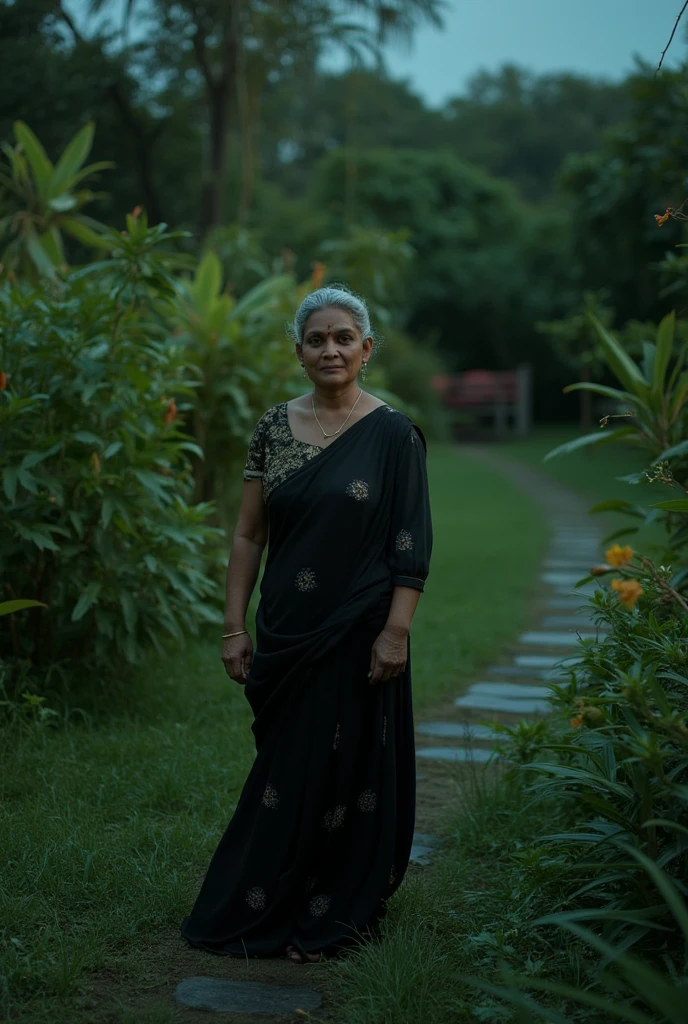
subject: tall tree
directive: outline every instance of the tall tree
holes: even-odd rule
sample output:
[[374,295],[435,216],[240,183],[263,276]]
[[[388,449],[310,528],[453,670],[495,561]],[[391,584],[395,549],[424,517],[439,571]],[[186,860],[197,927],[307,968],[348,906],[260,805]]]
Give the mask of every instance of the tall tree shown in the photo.
[[[205,97],[207,139],[202,178],[199,226],[201,237],[223,222],[229,157],[228,143],[234,126],[241,122],[244,145],[245,193],[240,207],[244,212],[249,203],[253,140],[252,135],[260,96],[269,77],[273,79],[289,73],[299,54],[307,53],[314,66],[325,47],[343,46],[353,59],[361,59],[364,52],[378,54],[390,37],[410,38],[416,26],[427,20],[440,26],[445,0],[153,0],[146,14],[152,27],[150,41],[154,66],[169,76],[197,75],[202,83]],[[92,11],[105,12],[112,0],[91,0]],[[164,56],[174,51],[174,62],[164,69]],[[130,14],[135,9],[135,0],[126,5]]]

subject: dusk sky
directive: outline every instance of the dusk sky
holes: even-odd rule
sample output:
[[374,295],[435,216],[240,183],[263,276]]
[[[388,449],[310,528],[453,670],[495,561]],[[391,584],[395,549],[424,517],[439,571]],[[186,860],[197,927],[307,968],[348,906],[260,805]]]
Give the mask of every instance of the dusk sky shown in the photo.
[[[618,79],[633,68],[633,59],[636,54],[656,66],[684,0],[448,0],[443,30],[426,27],[418,30],[410,49],[388,48],[388,64],[393,77],[408,78],[413,88],[433,106],[462,91],[468,79],[480,69],[494,70],[509,61],[538,72],[569,70],[594,76]],[[685,34],[688,27],[688,11],[668,53],[667,66],[686,56]],[[109,0],[105,9],[120,25],[125,0]],[[344,68],[346,59],[341,52],[331,54],[324,62],[324,66],[336,71]],[[66,4],[82,21],[90,0],[67,0]],[[138,10],[145,10],[145,0],[139,0]]]
[[[418,31],[410,51],[389,50],[389,68],[395,77],[408,77],[414,89],[433,105],[462,90],[468,78],[480,69],[494,70],[505,62],[515,63],[537,72],[566,70],[617,79],[633,68],[633,57],[636,53],[656,67],[684,0],[510,0],[450,0],[443,30],[427,28]],[[688,23],[688,10],[665,59],[670,65],[686,55],[685,33]]]

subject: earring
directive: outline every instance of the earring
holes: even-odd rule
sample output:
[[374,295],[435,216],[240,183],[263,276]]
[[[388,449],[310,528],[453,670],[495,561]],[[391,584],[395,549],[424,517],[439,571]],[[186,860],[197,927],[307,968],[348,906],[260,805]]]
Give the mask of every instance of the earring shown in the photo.
[[303,372],[302,376],[304,377],[302,378],[307,378],[307,373],[305,369],[305,365],[302,363]]
[[363,361],[362,364],[360,372],[361,374],[361,378],[364,382],[366,380],[367,372],[367,361]]

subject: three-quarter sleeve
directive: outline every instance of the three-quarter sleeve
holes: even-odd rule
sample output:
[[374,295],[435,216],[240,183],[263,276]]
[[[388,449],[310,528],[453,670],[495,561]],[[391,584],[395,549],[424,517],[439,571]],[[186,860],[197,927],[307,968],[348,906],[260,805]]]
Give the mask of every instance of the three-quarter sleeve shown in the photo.
[[263,477],[265,466],[265,451],[266,429],[265,415],[263,415],[256,424],[248,446],[247,456],[243,472],[243,479],[249,480]]
[[414,425],[410,425],[409,430],[401,445],[395,469],[387,563],[392,571],[392,585],[412,587],[422,591],[429,572],[433,538],[426,464],[426,448],[424,436]]

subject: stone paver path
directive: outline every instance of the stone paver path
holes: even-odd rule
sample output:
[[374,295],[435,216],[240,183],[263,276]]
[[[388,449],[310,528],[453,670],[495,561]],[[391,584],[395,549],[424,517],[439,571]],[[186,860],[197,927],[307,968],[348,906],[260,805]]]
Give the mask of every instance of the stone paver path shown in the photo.
[[456,765],[478,766],[490,762],[495,732],[490,723],[513,724],[547,714],[550,710],[548,683],[562,677],[563,666],[573,664],[580,656],[577,650],[578,640],[598,636],[597,628],[590,615],[586,600],[596,587],[594,583],[573,590],[577,581],[588,574],[589,567],[601,560],[601,533],[595,521],[589,517],[585,500],[547,477],[544,472],[507,458],[486,446],[462,446],[462,451],[491,466],[540,504],[550,531],[550,543],[542,564],[532,626],[521,634],[499,663],[491,666],[459,696],[447,700],[436,709],[436,713],[416,722],[416,751],[418,763],[424,774],[418,775],[417,804],[417,827],[423,829],[423,839],[414,844],[412,862],[425,866],[433,855],[427,839],[435,826],[441,828],[443,801],[449,786],[459,787]]

